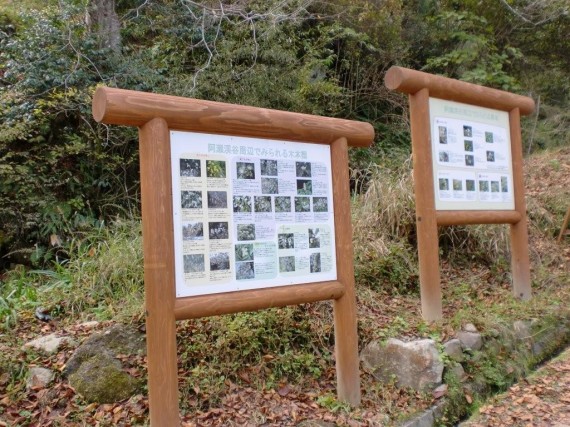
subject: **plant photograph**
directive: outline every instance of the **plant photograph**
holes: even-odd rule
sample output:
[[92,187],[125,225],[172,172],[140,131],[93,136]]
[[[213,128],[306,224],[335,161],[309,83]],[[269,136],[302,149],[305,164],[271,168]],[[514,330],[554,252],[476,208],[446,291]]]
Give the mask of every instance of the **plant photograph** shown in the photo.
[[274,198],[275,204],[275,212],[283,213],[284,212],[291,212],[291,197],[289,196],[277,196]]
[[255,225],[256,224],[237,224],[237,240],[240,241],[247,241],[256,240]]
[[201,163],[199,159],[186,159],[180,158],[180,177],[201,177]]
[[262,194],[279,194],[278,179],[276,178],[266,178],[262,177],[261,180],[261,190]]
[[210,271],[214,271],[229,270],[230,268],[230,263],[229,254],[225,252],[221,252],[217,253],[210,253]]
[[235,247],[235,257],[236,261],[250,261],[254,259],[254,245],[252,244],[236,244]]
[[181,209],[202,209],[202,191],[187,191],[183,190],[181,193]]
[[296,167],[296,176],[299,177],[311,177],[311,163],[309,162],[297,162],[295,163]]
[[196,240],[203,240],[204,237],[203,224],[202,222],[196,222],[194,223],[188,223],[182,225],[182,236],[183,240],[187,241]]
[[233,196],[233,212],[238,213],[248,213],[252,212],[252,201],[251,196],[237,195],[239,196]]
[[228,222],[208,222],[209,230],[209,239],[213,240],[222,239],[228,239],[229,235]]
[[318,228],[309,228],[308,230],[309,244],[309,248],[320,248],[320,229]]
[[294,233],[282,233],[278,234],[278,248],[281,249],[292,249],[295,247],[294,244]]
[[328,212],[328,198],[326,197],[313,197],[313,211],[316,212]]
[[310,212],[310,197],[295,197],[295,202],[294,204],[295,208],[295,212],[301,213],[302,212]]
[[255,165],[254,163],[246,162],[237,162],[236,164],[237,178],[240,179],[255,179]]
[[277,160],[265,159],[261,159],[260,162],[261,175],[264,176],[277,176],[278,174],[278,165]]
[[263,213],[272,212],[272,208],[271,197],[269,196],[254,196],[254,211],[257,212]]
[[208,191],[207,194],[208,208],[213,209],[223,209],[227,208],[227,192],[223,191]]
[[300,195],[312,195],[312,180],[297,180],[297,194]]
[[321,254],[319,253],[312,253],[310,256],[310,273],[314,273],[321,272]]
[[293,256],[282,256],[284,257],[279,257],[279,272],[283,273],[290,272],[294,272],[295,270],[295,257]]
[[206,160],[206,174],[208,178],[226,178],[226,162],[219,160]]
[[183,255],[184,273],[189,273],[204,272],[205,268],[204,255],[202,254],[192,254],[188,255]]
[[255,278],[255,271],[254,262],[253,261],[249,262],[236,262],[236,280],[249,280]]

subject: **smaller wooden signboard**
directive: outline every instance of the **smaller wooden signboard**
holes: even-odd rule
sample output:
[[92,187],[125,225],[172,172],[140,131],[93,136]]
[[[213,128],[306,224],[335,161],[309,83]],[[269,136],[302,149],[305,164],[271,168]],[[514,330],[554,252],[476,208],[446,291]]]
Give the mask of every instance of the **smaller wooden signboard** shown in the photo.
[[179,426],[176,332],[176,321],[186,319],[333,299],[338,399],[354,406],[360,403],[360,388],[348,168],[348,146],[369,146],[375,136],[372,126],[366,123],[154,94],[100,87],[93,99],[93,115],[98,122],[139,127],[148,365],[149,403],[151,426]]
[[511,259],[513,294],[527,300],[531,295],[527,224],[522,165],[522,150],[520,124],[520,114],[531,114],[535,105],[531,98],[400,67],[391,67],[385,77],[386,86],[390,89],[409,94],[416,206],[416,217],[422,314],[427,321],[441,319],[442,309],[439,264],[438,226],[476,224],[511,224]]

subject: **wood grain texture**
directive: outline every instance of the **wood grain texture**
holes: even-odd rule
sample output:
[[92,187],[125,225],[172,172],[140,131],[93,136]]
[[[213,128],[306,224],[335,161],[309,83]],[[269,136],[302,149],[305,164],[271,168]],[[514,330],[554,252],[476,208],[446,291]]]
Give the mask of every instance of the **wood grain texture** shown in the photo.
[[140,126],[156,117],[164,118],[171,130],[190,131],[239,136],[264,138],[329,144],[341,137],[346,137],[350,146],[366,147],[372,144],[374,137],[374,128],[368,123],[252,107],[164,95],[103,87],[99,87],[94,96],[92,107],[93,115],[96,121],[109,124]]
[[436,211],[437,226],[461,225],[482,224],[514,224],[520,221],[522,217],[518,211]]
[[389,89],[409,94],[415,94],[424,88],[428,90],[431,97],[443,99],[510,112],[513,108],[518,108],[522,114],[529,115],[534,111],[535,103],[531,98],[452,79],[401,67],[392,66],[385,75],[385,84]]
[[413,158],[413,171],[416,206],[416,222],[418,241],[419,274],[422,312],[423,318],[427,321],[435,321],[442,318],[442,301],[439,264],[439,248],[437,222],[436,215],[432,157],[429,106],[429,100],[430,92],[426,89],[422,89],[418,92],[409,96],[410,101],[411,130]]
[[143,235],[146,320],[149,402],[151,426],[179,426],[176,330],[174,312],[175,290],[172,199],[171,201],[170,152],[169,130],[166,121],[159,119],[153,119],[140,128],[139,133]]
[[344,285],[337,281],[330,281],[270,288],[206,295],[176,299],[174,311],[176,319],[180,320],[249,311],[255,311],[266,308],[279,307],[339,298],[344,292]]
[[514,296],[526,300],[531,299],[530,258],[529,260],[528,236],[526,206],[524,190],[523,160],[519,110],[515,108],[509,114],[511,141],[512,162],[515,209],[521,216],[521,221],[510,225],[511,249],[511,264]]
[[344,137],[331,143],[331,152],[334,213],[336,248],[337,275],[338,279],[344,286],[344,294],[333,302],[334,314],[335,348],[337,380],[337,395],[339,400],[348,403],[353,406],[357,406],[361,403],[358,348],[357,317],[353,257],[352,234],[347,141]]

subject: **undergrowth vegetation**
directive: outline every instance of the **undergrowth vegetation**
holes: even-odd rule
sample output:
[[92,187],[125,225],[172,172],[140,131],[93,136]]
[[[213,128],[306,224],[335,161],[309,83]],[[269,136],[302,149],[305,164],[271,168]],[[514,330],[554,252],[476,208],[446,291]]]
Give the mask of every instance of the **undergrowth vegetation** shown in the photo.
[[[360,347],[372,340],[391,338],[433,338],[440,344],[467,323],[472,323],[487,334],[487,340],[496,340],[495,351],[488,354],[472,353],[465,362],[467,372],[481,388],[467,390],[448,373],[449,398],[455,399],[446,416],[450,422],[465,413],[467,407],[475,408],[487,393],[504,389],[539,361],[528,359],[526,351],[515,348],[511,322],[520,319],[540,319],[537,336],[557,327],[558,319],[568,316],[569,291],[567,262],[568,248],[557,244],[553,238],[557,231],[546,225],[561,223],[563,212],[550,210],[544,203],[559,203],[555,194],[532,197],[537,206],[530,205],[530,226],[533,272],[533,299],[529,303],[512,298],[507,226],[451,227],[439,230],[445,320],[427,325],[420,316],[413,194],[409,161],[395,171],[375,167],[371,172],[367,191],[353,197],[354,240]],[[285,384],[302,384],[321,390],[318,404],[336,411],[351,411],[335,401],[330,384],[334,382],[334,334],[331,302],[310,304],[178,322],[177,331],[182,410],[188,413],[207,409],[219,404],[231,383],[260,390],[278,389]],[[50,269],[34,270],[19,268],[4,274],[0,281],[0,335],[16,345],[22,345],[10,332],[33,322],[34,309],[42,307],[64,325],[92,319],[133,322],[140,325],[144,317],[143,304],[142,249],[140,219],[118,219],[75,234],[68,244],[60,249],[60,258]],[[390,419],[400,419],[403,404],[417,409],[428,406],[432,398],[407,390],[399,390],[392,384],[379,384],[363,373],[364,405],[380,408]],[[8,385],[13,397],[23,392],[23,362],[12,358],[0,358],[0,367],[10,378]],[[569,158],[565,149],[537,156],[552,174],[555,182],[563,171],[552,162]],[[466,406],[466,393],[473,402]],[[530,193],[534,182],[529,175]]]

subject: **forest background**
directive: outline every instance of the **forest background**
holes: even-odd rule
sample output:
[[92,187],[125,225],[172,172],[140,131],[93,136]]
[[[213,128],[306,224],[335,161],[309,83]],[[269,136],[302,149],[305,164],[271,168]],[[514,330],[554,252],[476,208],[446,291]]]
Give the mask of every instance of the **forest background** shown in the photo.
[[14,263],[44,265],[55,258],[76,231],[95,226],[114,218],[139,215],[138,143],[136,129],[96,124],[91,115],[91,99],[97,85],[101,85],[372,122],[377,136],[372,150],[352,150],[353,188],[360,192],[366,188],[372,163],[394,168],[408,158],[411,152],[406,98],[383,88],[384,71],[395,64],[531,96],[537,103],[537,113],[524,121],[525,153],[567,142],[570,118],[570,7],[566,0],[414,0],[356,1],[276,0],[266,1],[114,0],[0,1],[0,264],[5,268]]

